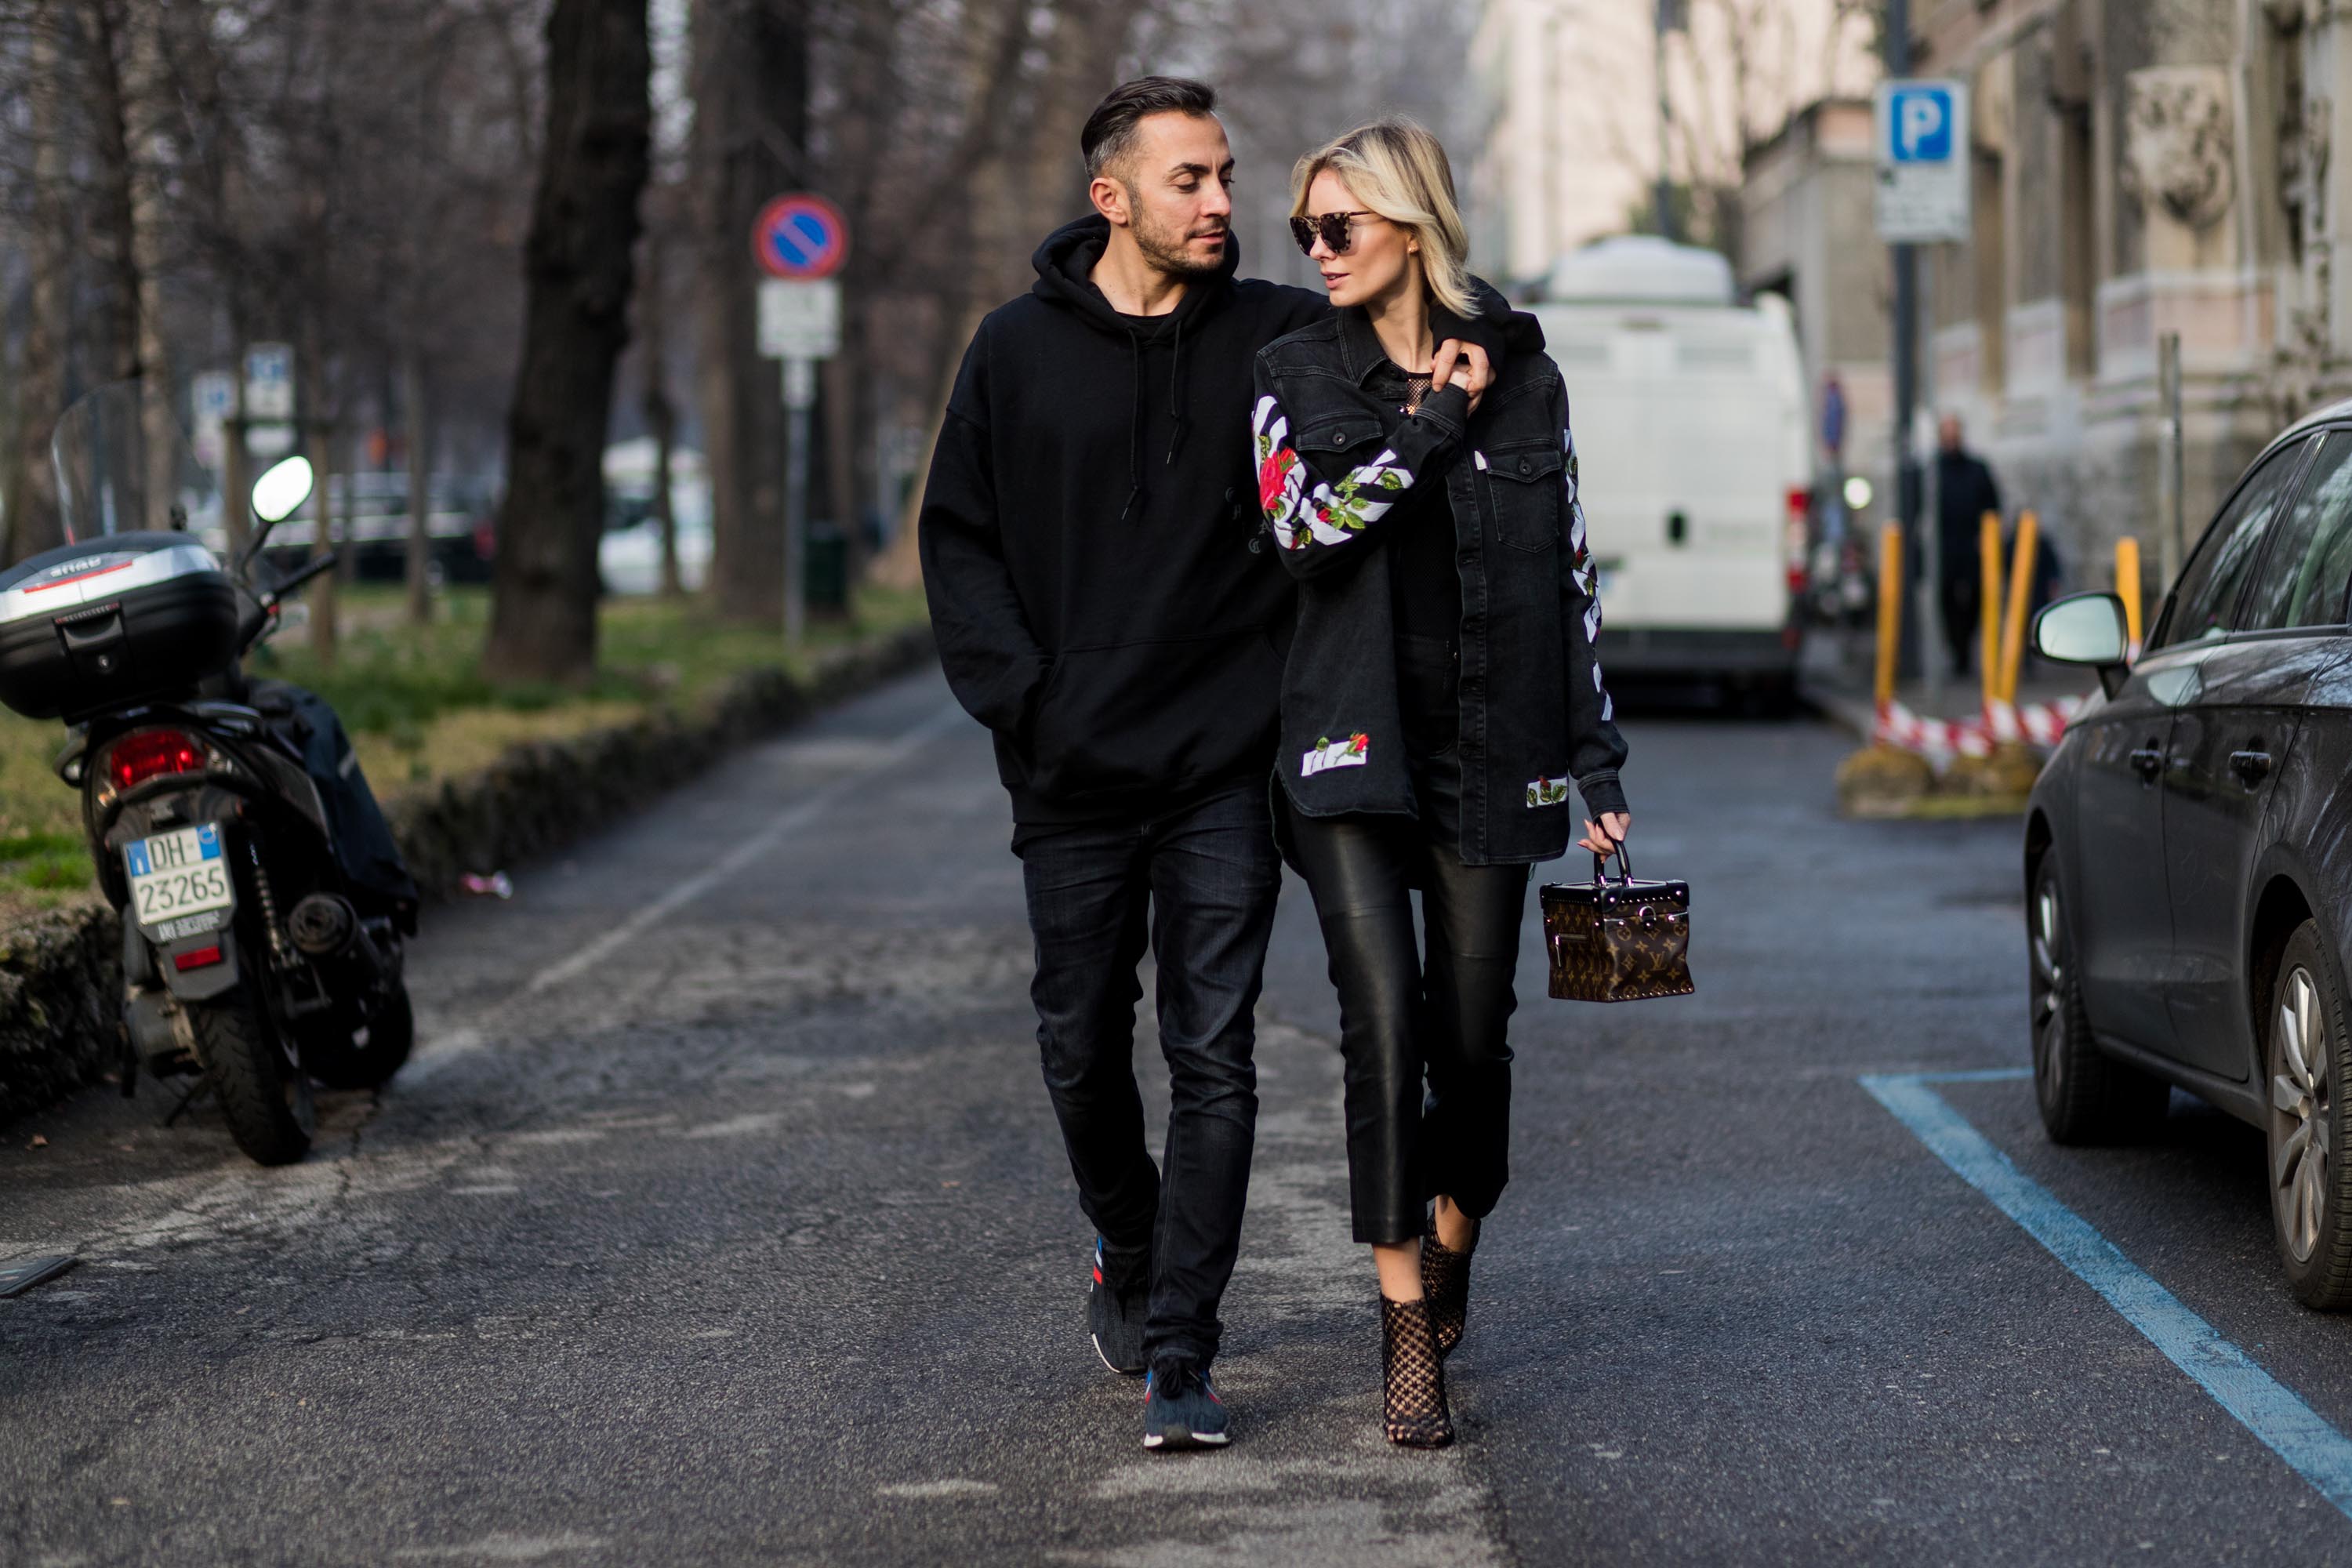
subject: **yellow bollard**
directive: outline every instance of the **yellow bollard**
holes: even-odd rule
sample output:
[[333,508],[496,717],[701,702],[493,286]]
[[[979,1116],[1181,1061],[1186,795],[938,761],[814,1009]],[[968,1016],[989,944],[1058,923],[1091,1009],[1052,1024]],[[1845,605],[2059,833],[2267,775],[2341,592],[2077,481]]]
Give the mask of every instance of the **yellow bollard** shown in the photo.
[[1981,575],[1980,595],[1981,647],[1980,679],[1985,707],[1989,708],[1997,696],[2001,605],[2001,531],[1999,513],[1988,510],[1981,519],[1979,548]]
[[2020,514],[2008,587],[2008,611],[2003,631],[2000,677],[2000,700],[2015,703],[2038,541],[2038,518],[2030,510]]
[[1876,660],[1874,689],[1880,730],[1863,748],[1847,757],[1838,767],[1836,786],[1842,811],[1849,816],[1881,818],[1910,816],[1934,785],[1934,776],[1924,757],[1887,742],[1883,727],[1895,696],[1906,572],[1903,533],[1900,525],[1890,522],[1882,528],[1878,584]]
[[1903,536],[1901,525],[1890,522],[1882,527],[1877,608],[1877,644],[1874,689],[1876,710],[1883,714],[1891,704],[1895,692],[1903,590]]
[[2116,548],[2116,591],[2123,602],[2126,619],[2128,649],[2136,656],[2142,641],[2142,578],[2139,549],[2136,537],[2125,536],[2117,541]]

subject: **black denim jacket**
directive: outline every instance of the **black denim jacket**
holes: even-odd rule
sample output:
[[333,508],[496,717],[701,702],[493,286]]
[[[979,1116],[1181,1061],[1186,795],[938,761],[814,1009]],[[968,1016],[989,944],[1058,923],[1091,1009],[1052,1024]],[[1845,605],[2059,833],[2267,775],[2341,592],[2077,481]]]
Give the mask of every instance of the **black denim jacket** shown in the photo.
[[1253,429],[1261,507],[1280,557],[1301,584],[1297,628],[1285,670],[1278,778],[1302,815],[1417,814],[1404,754],[1396,681],[1391,550],[1380,529],[1396,494],[1416,484],[1444,484],[1454,520],[1464,616],[1460,635],[1461,857],[1469,865],[1540,861],[1562,855],[1576,835],[1568,786],[1572,777],[1590,813],[1626,810],[1618,773],[1626,755],[1594,650],[1601,622],[1563,385],[1555,364],[1542,353],[1512,354],[1473,416],[1459,388],[1440,389],[1411,416],[1367,385],[1385,356],[1363,311],[1352,308],[1275,342],[1256,355]]

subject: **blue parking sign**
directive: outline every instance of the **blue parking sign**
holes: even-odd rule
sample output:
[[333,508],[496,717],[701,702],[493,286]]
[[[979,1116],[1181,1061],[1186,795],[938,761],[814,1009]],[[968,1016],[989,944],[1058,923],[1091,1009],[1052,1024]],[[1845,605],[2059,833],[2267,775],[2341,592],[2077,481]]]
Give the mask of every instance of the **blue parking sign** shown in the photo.
[[1968,150],[1970,145],[1969,95],[1966,83],[1952,79],[1909,79],[1882,80],[1875,90],[1875,224],[1881,238],[1895,245],[1964,241],[1971,231],[1972,195]]
[[1896,89],[1891,95],[1892,154],[1896,163],[1947,163],[1953,159],[1955,120],[1951,89],[1940,84],[1916,84]]

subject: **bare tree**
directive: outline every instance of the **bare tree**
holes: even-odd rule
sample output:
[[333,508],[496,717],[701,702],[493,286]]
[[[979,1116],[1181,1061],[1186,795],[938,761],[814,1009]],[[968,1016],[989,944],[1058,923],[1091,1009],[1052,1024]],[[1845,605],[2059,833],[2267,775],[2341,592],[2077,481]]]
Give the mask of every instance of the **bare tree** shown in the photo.
[[[1883,11],[1876,0],[1689,0],[1688,25],[1667,55],[1668,96],[1672,106],[1667,174],[1686,197],[1694,238],[1736,257],[1740,245],[1741,189],[1747,158],[1809,102],[1825,95],[1859,89],[1874,78],[1868,42]],[[1622,95],[1594,94],[1570,97],[1580,143],[1598,149],[1604,161],[1647,182],[1657,175],[1654,119],[1627,115]],[[1583,12],[1599,53],[1589,63],[1596,74],[1654,80],[1654,36],[1647,6]],[[1629,226],[1644,226],[1650,219],[1646,195],[1630,214]]]
[[717,612],[731,620],[768,623],[781,618],[783,574],[781,479],[785,436],[777,379],[756,353],[751,229],[763,202],[804,179],[809,56],[805,7],[797,0],[703,0],[694,10],[693,56],[695,221],[699,302],[698,387],[712,505],[711,589]]
[[626,337],[635,248],[650,157],[649,43],[646,0],[557,0],[547,25],[549,87],[540,180],[526,256],[527,306],[524,347],[509,416],[508,489],[501,510],[492,621],[482,664],[493,678],[580,681],[593,673],[596,645],[596,552],[603,521],[602,458],[608,428],[614,366]]
[[679,412],[669,390],[669,322],[672,316],[667,257],[675,242],[676,187],[657,190],[650,202],[642,276],[636,291],[642,369],[642,411],[655,450],[652,504],[659,539],[659,591],[665,598],[677,598],[683,592],[673,495],[673,468]]
[[16,381],[16,446],[5,505],[8,561],[18,561],[61,542],[55,476],[47,456],[50,422],[64,401],[68,354],[67,308],[70,267],[63,105],[61,32],[68,22],[59,0],[37,0],[30,12],[28,91],[33,151],[28,221],[29,304]]

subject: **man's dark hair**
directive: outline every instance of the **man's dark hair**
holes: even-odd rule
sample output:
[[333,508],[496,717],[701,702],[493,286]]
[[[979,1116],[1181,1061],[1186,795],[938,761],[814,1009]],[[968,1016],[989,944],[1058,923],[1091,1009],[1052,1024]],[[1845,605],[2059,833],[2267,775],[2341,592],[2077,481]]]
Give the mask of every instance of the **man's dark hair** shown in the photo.
[[1101,176],[1106,168],[1135,151],[1137,126],[1146,117],[1168,111],[1205,117],[1213,113],[1217,96],[1209,85],[1194,79],[1164,76],[1146,76],[1122,83],[1104,98],[1090,113],[1081,132],[1080,143],[1089,180]]

